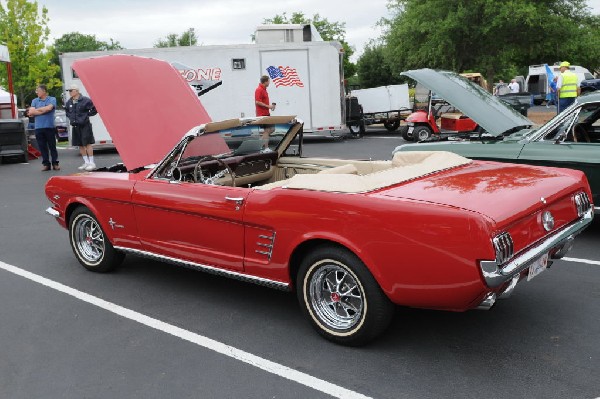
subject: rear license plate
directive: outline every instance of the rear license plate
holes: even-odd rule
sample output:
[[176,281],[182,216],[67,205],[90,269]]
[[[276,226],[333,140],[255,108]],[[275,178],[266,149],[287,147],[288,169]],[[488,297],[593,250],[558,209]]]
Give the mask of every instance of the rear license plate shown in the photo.
[[527,276],[527,281],[529,281],[538,275],[545,270],[546,270],[548,263],[548,254],[546,253],[540,258],[535,261],[529,268],[528,277]]

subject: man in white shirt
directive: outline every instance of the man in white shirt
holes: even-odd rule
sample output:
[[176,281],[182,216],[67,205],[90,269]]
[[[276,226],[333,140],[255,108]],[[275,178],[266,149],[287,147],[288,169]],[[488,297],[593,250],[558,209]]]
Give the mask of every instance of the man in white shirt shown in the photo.
[[510,84],[507,86],[510,88],[510,92],[513,93],[519,93],[520,91],[519,85],[516,80],[517,79],[512,79]]

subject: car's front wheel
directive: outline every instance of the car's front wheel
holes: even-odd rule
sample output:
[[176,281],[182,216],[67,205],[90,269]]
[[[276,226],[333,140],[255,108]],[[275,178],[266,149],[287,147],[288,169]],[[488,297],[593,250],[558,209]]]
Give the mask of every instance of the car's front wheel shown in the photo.
[[86,269],[97,272],[108,272],[118,266],[123,261],[125,254],[114,249],[104,232],[93,213],[87,207],[79,207],[73,213],[70,218],[69,225],[69,237],[72,248],[75,255],[78,260]]
[[416,126],[414,129],[413,133],[413,137],[415,141],[421,141],[429,139],[432,136],[432,132],[430,128],[426,126]]
[[386,329],[392,318],[394,306],[385,295],[372,275],[360,259],[345,249],[334,246],[321,246],[306,256],[300,267],[297,282],[297,294],[302,309],[315,329],[327,339],[340,344],[356,346],[365,344],[379,335]]

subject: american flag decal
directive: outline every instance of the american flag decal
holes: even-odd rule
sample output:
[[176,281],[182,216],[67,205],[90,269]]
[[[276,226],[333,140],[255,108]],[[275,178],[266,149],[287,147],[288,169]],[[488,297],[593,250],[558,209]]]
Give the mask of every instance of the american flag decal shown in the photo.
[[292,68],[288,66],[285,67],[281,66],[277,67],[273,66],[269,66],[267,69],[268,74],[274,83],[276,88],[280,86],[293,86],[304,87],[304,85],[300,79],[295,68]]

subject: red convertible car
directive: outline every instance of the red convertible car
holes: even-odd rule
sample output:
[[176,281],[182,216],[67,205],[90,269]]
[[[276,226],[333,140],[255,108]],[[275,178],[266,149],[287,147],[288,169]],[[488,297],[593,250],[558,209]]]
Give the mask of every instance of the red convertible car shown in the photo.
[[76,259],[88,270],[106,272],[121,264],[126,253],[148,257],[297,293],[301,308],[317,331],[331,341],[360,346],[383,332],[391,320],[395,305],[456,311],[490,308],[498,298],[509,297],[519,281],[533,278],[570,250],[573,240],[593,219],[589,187],[584,175],[578,171],[471,160],[446,152],[400,152],[390,161],[366,161],[302,157],[302,123],[294,117],[276,116],[211,122],[197,97],[169,64],[155,60],[119,55],[77,61],[73,66],[95,103],[124,163],[97,171],[50,178],[45,189],[52,206],[47,210],[67,231]]

